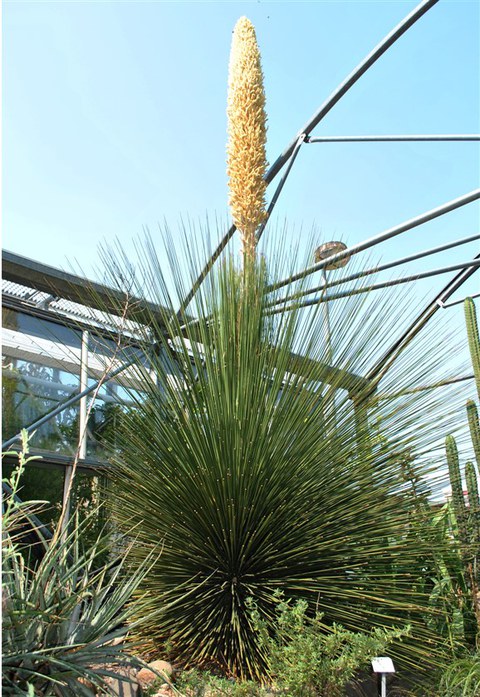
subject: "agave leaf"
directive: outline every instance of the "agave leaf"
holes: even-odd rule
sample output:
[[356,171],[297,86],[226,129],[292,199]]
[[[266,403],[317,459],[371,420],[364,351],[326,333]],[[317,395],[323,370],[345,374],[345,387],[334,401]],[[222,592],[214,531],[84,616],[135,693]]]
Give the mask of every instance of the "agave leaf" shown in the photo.
[[102,534],[89,550],[83,552],[80,542],[82,536],[95,517],[95,512],[80,523],[74,518],[75,523],[64,537],[55,535],[44,543],[44,556],[33,568],[23,562],[22,552],[28,557],[28,544],[22,548],[21,537],[14,543],[9,534],[11,528],[16,533],[19,517],[15,514],[19,507],[16,501],[10,509],[11,514],[4,529],[4,566],[6,585],[4,608],[3,659],[3,690],[5,694],[26,694],[32,685],[39,694],[53,694],[65,697],[81,694],[93,697],[95,692],[81,681],[90,683],[103,693],[108,692],[104,678],[115,675],[115,670],[101,666],[123,665],[142,666],[143,662],[129,654],[131,644],[112,645],[112,640],[126,630],[118,624],[128,624],[133,612],[141,610],[143,601],[132,602],[132,596],[139,583],[141,575],[147,571],[156,555],[155,549],[145,559],[145,563],[132,572],[125,557],[116,569],[114,560],[98,571],[94,570],[108,542]]

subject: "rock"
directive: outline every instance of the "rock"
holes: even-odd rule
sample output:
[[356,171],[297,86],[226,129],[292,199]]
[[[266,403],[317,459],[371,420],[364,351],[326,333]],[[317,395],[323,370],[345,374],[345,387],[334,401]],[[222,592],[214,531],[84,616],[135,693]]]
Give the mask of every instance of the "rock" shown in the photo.
[[129,682],[120,678],[108,678],[107,680],[109,687],[111,691],[111,695],[115,697],[139,697],[140,691],[139,684],[136,682]]
[[107,677],[105,680],[109,687],[113,696],[118,697],[139,697],[140,691],[139,685],[134,672],[130,668],[117,666],[113,667],[113,671],[118,674],[118,677]]
[[156,660],[148,664],[148,668],[142,668],[137,674],[136,678],[139,684],[142,688],[146,688],[156,681],[161,679],[157,673],[162,673],[168,680],[173,674],[173,667],[169,662],[162,660]]

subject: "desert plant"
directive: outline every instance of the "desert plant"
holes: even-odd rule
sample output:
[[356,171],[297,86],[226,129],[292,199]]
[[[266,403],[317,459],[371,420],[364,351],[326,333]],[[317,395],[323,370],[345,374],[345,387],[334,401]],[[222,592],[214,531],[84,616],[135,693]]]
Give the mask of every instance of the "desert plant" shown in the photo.
[[[396,648],[407,660],[423,662],[423,652],[435,653],[435,637],[423,623],[429,595],[415,589],[413,571],[430,552],[428,540],[412,539],[410,532],[415,509],[399,463],[399,451],[412,451],[412,467],[420,476],[426,467],[415,462],[415,454],[436,441],[438,420],[417,422],[434,410],[434,396],[423,392],[407,395],[402,401],[380,400],[362,405],[389,438],[370,440],[368,427],[357,433],[354,402],[376,387],[359,378],[379,346],[399,324],[386,297],[367,307],[365,296],[355,296],[331,311],[334,368],[324,363],[327,354],[321,308],[273,314],[271,302],[281,297],[281,291],[271,291],[271,282],[290,273],[296,256],[278,249],[269,264],[251,262],[248,284],[231,257],[213,271],[195,297],[190,316],[176,313],[168,278],[148,241],[130,289],[137,297],[144,293],[157,307],[145,328],[145,348],[135,368],[144,379],[145,393],[123,420],[112,455],[112,512],[118,526],[126,535],[134,524],[140,541],[132,552],[138,564],[153,544],[163,543],[162,560],[152,568],[138,590],[149,595],[150,607],[176,601],[155,623],[146,618],[138,624],[145,650],[158,651],[168,641],[174,657],[197,667],[216,667],[243,678],[262,675],[265,660],[244,604],[250,595],[267,620],[275,610],[274,591],[280,588],[289,596],[318,602],[328,624],[336,622],[349,631],[412,624],[412,639]],[[425,378],[427,355],[431,351],[432,365],[438,363],[438,345],[425,335],[425,342],[393,371],[389,390]],[[185,296],[184,263],[176,259],[173,244],[167,244],[176,296]],[[131,259],[106,256],[108,281],[120,288],[122,262],[132,268]],[[195,279],[201,255],[191,243],[187,248],[193,265],[187,276]],[[188,602],[181,602],[181,594],[188,590]]]
[[269,694],[268,690],[255,681],[238,681],[215,675],[207,671],[202,672],[195,669],[190,669],[181,673],[176,683],[176,687],[184,697],[265,697]]
[[[466,629],[465,638],[467,642],[474,645],[478,644],[480,633],[480,502],[478,488],[478,468],[480,468],[480,426],[476,404],[468,399],[466,407],[469,429],[474,453],[477,463],[477,468],[472,461],[466,463],[463,477],[455,438],[449,434],[446,439],[446,452],[452,495],[451,501],[455,520],[449,531],[457,548],[462,567],[464,582],[460,584],[462,610]],[[476,385],[480,395],[480,341],[475,308],[472,298],[467,298],[465,302],[465,316],[468,341]],[[467,501],[464,495],[464,481],[467,489]]]
[[265,651],[268,678],[277,689],[297,697],[317,696],[322,697],[333,697],[344,695],[347,683],[353,684],[360,671],[370,668],[370,661],[375,656],[384,655],[389,644],[395,639],[399,639],[409,634],[409,628],[388,630],[377,628],[367,633],[346,631],[341,625],[326,626],[323,620],[323,613],[308,614],[308,604],[301,600],[291,603],[277,593],[278,604],[273,622],[267,623],[258,612],[254,603],[250,603],[253,626],[259,637],[259,643]]
[[[19,465],[7,482],[11,492],[4,500],[3,545],[3,630],[2,695],[34,695],[68,697],[110,694],[106,678],[116,676],[114,667],[139,667],[144,663],[131,655],[133,647],[125,637],[128,623],[135,608],[127,604],[150,566],[149,558],[132,573],[126,570],[128,552],[122,560],[99,566],[98,561],[111,542],[104,536],[98,537],[89,549],[82,549],[82,538],[91,521],[87,518],[80,524],[76,515],[70,530],[66,536],[44,537],[40,529],[35,529],[35,515],[42,510],[42,502],[22,501],[16,496],[24,469],[29,462],[27,437],[24,431],[22,450],[19,454]],[[25,528],[36,530],[37,543],[25,536]],[[143,602],[138,599],[137,613]]]

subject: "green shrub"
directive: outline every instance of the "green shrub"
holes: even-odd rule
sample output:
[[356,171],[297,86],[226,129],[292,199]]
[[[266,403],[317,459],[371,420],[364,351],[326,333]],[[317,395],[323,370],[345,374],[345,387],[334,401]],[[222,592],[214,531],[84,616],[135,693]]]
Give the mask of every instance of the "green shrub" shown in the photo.
[[252,681],[237,681],[234,679],[226,679],[208,672],[202,672],[195,669],[191,669],[183,672],[177,681],[176,686],[181,694],[186,697],[266,697],[267,693],[266,689],[256,682]]
[[480,657],[478,653],[475,654],[454,660],[441,677],[439,687],[434,697],[480,697]]
[[333,697],[344,695],[345,686],[353,681],[361,669],[367,669],[372,658],[384,654],[390,643],[409,634],[411,628],[386,630],[377,628],[368,633],[351,632],[336,624],[331,627],[325,626],[322,613],[316,612],[313,616],[308,614],[308,606],[305,601],[299,600],[292,604],[278,596],[278,604],[276,616],[272,627],[263,619],[253,603],[251,604],[253,625],[260,638],[259,643],[266,656],[267,674],[275,687],[295,697],[304,697],[317,695],[323,697]]

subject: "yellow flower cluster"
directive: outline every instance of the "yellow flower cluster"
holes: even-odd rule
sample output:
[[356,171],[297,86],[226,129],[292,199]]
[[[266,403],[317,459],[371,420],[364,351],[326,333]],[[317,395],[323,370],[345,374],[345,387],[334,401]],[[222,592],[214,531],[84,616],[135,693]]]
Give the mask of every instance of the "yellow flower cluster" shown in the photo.
[[228,121],[227,172],[229,179],[229,202],[234,223],[239,231],[243,255],[255,256],[256,230],[266,217],[265,204],[266,184],[264,178],[267,166],[265,145],[266,141],[266,127],[265,96],[260,55],[253,25],[245,16],[238,20],[234,29],[230,56],[227,111]]

